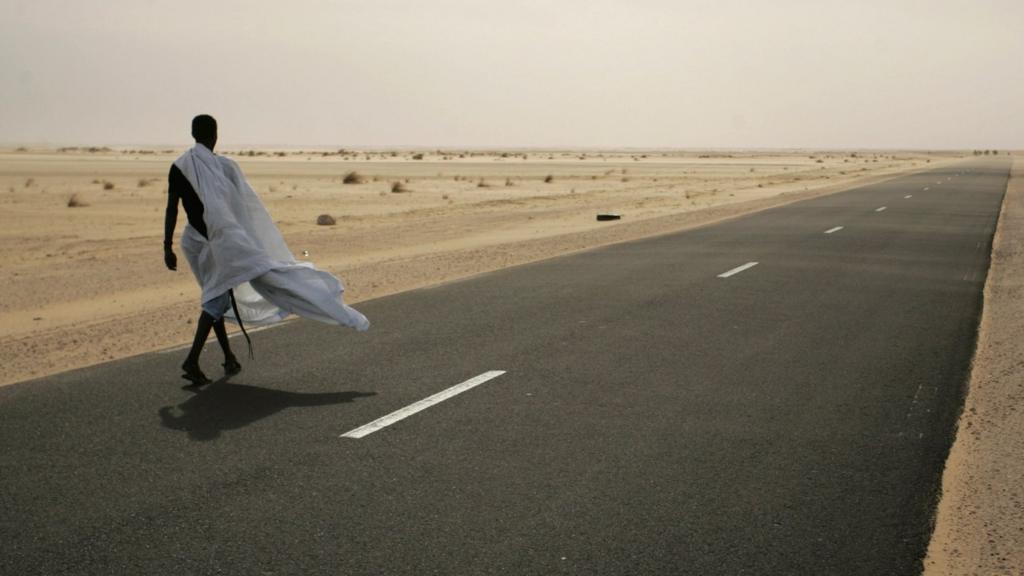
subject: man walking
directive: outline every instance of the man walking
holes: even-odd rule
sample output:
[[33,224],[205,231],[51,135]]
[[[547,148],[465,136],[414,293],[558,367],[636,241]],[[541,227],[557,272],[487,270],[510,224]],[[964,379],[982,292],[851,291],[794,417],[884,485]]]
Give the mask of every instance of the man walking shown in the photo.
[[217,122],[210,115],[199,115],[192,120],[192,135],[197,143],[175,161],[169,172],[168,202],[165,218],[164,261],[169,270],[176,270],[177,258],[172,248],[179,201],[185,209],[187,222],[181,237],[181,247],[202,290],[202,309],[191,349],[182,367],[182,377],[197,386],[211,382],[199,368],[199,356],[212,327],[224,354],[224,370],[227,375],[237,374],[242,367],[231,351],[224,324],[224,318],[243,324],[270,324],[295,314],[328,323],[349,326],[361,331],[368,329],[370,323],[361,313],[343,303],[343,284],[329,273],[317,269],[310,263],[296,261],[260,200],[250,186],[236,163],[213,152],[217,139]]

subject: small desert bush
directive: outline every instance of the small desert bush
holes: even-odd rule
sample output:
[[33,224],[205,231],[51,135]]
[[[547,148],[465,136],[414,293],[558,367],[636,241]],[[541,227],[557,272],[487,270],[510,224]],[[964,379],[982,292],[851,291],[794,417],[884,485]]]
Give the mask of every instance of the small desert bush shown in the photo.
[[552,183],[553,181],[553,175],[549,174],[544,178],[544,182],[547,183]]
[[478,189],[479,188],[486,188],[491,186],[483,179],[481,179],[477,184]]
[[359,184],[363,183],[364,179],[361,175],[354,171],[352,171],[345,174],[342,180],[343,184]]
[[412,156],[413,161],[414,160],[422,160],[424,156],[422,153],[417,153]]
[[108,181],[104,181],[103,185],[103,189],[106,190],[113,190],[115,187],[114,183]]
[[328,214],[322,214],[317,217],[316,222],[317,225],[335,225],[336,223],[335,218]]
[[506,178],[505,185],[507,187],[513,186],[514,185],[512,180],[510,179],[512,178]]
[[402,182],[397,181],[392,184],[391,189],[391,193],[406,193],[410,191]]
[[71,208],[78,207],[85,207],[89,205],[79,197],[77,193],[71,195],[67,202],[67,207]]
[[34,183],[34,179],[32,178],[28,178],[25,182],[24,187],[27,188],[31,187]]

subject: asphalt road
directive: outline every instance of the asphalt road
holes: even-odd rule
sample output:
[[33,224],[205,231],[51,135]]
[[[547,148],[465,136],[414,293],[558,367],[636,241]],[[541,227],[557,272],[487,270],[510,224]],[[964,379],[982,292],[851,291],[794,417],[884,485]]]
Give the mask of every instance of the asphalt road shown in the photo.
[[[177,368],[185,352],[152,353],[0,389],[0,574],[589,574],[916,574],[926,545],[944,457],[950,444],[975,339],[991,240],[1008,177],[1009,161],[968,162],[779,208],[692,231],[600,249],[360,304],[375,325],[366,334],[300,321],[254,334],[257,357],[236,377],[195,392],[182,389]],[[340,435],[491,369],[506,373],[360,439]],[[222,359],[212,339],[203,366],[212,374]],[[758,263],[728,277],[718,276],[750,262]]]

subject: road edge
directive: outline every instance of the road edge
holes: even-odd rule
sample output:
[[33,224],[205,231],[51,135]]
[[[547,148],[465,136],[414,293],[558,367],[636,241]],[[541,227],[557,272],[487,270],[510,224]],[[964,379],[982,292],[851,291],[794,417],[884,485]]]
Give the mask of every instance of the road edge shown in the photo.
[[933,532],[923,564],[923,576],[982,574],[1024,574],[1024,458],[1024,411],[1017,406],[1024,397],[1024,374],[1017,351],[1024,336],[1024,312],[1020,311],[1019,299],[1024,293],[1024,157],[1015,156],[993,240],[989,271],[984,288],[982,315],[964,403],[942,478],[940,499],[937,507]]

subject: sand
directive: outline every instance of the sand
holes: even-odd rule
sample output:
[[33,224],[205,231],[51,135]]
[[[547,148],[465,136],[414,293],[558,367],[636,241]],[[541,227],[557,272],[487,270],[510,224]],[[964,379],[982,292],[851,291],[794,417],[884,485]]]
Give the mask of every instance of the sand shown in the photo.
[[[955,155],[857,152],[726,153],[638,152],[426,152],[395,151],[357,152],[283,151],[273,153],[226,150],[225,154],[237,159],[278,224],[292,250],[344,279],[350,303],[593,247],[686,228],[948,161]],[[175,242],[180,268],[174,273],[163,267],[162,246],[167,170],[179,151],[37,150],[0,150],[0,370],[0,385],[190,342],[198,309],[198,289],[176,242],[185,221],[181,212]],[[603,210],[623,214],[619,222],[598,222],[595,215]],[[317,226],[319,214],[331,214],[337,225]],[[345,184],[342,177],[353,171],[361,175],[361,183]],[[71,196],[85,206],[69,207]],[[404,191],[392,192],[398,182]]]
[[994,239],[991,264],[984,294],[984,305],[978,342],[964,408],[959,422],[957,436],[947,461],[933,536],[925,562],[925,575],[1024,575],[1024,364],[1020,352],[1024,336],[1024,232],[1024,158],[1017,158]]

